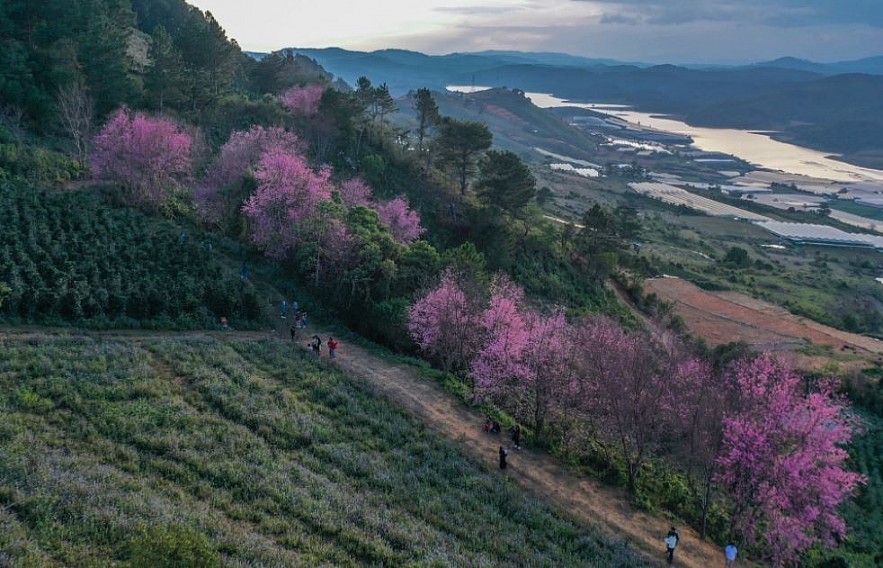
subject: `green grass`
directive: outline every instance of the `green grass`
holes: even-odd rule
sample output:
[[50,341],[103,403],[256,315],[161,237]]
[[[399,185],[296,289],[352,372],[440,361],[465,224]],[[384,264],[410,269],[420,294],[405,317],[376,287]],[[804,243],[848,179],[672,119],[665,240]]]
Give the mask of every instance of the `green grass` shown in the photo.
[[557,566],[636,566],[641,562],[622,545],[612,543],[549,511],[496,473],[463,457],[452,444],[440,439],[352,379],[303,359],[286,342],[206,338],[146,339],[139,343],[102,337],[46,336],[0,342],[0,493],[0,562],[18,566],[104,566],[115,562],[145,565],[156,557],[179,558],[179,565],[218,565]]

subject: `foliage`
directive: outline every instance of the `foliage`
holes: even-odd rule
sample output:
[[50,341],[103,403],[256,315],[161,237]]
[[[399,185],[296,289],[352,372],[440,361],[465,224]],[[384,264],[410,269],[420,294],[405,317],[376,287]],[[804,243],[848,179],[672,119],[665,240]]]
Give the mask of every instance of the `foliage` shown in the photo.
[[300,241],[299,225],[311,217],[322,200],[331,199],[330,171],[326,170],[315,172],[309,166],[304,156],[277,148],[271,148],[262,155],[255,173],[257,188],[243,206],[243,211],[252,223],[252,240],[266,251],[269,256],[278,259],[284,258]]
[[525,206],[536,195],[536,181],[527,165],[513,152],[491,150],[486,153],[479,165],[479,178],[475,185],[478,196],[486,205],[496,206],[510,213],[514,213]]
[[480,323],[478,310],[475,301],[467,296],[458,283],[453,272],[447,270],[442,276],[438,286],[414,303],[410,309],[407,327],[412,338],[423,351],[438,359],[446,372],[452,369],[463,369],[472,358],[478,346]]
[[292,87],[283,93],[280,97],[281,104],[291,112],[296,115],[308,117],[316,115],[319,110],[319,104],[326,87],[320,85],[311,85],[304,87]]
[[220,556],[203,533],[186,526],[176,525],[148,525],[143,527],[131,544],[130,558],[131,566],[139,568],[213,568],[220,565]]
[[864,480],[861,475],[841,469],[847,455],[843,447],[852,437],[852,427],[845,413],[845,402],[833,396],[833,384],[822,384],[819,392],[803,395],[801,378],[770,357],[760,357],[733,368],[730,380],[739,400],[737,408],[724,419],[724,449],[719,458],[720,469],[717,477],[734,499],[733,522],[737,530],[751,541],[762,546],[776,565],[788,562],[818,541],[831,548],[846,528],[837,508]]
[[165,201],[171,189],[190,175],[192,166],[190,153],[193,145],[192,137],[171,121],[164,119],[153,119],[139,112],[132,113],[128,108],[122,108],[113,115],[95,137],[92,170],[93,176],[97,179],[113,182],[121,187],[128,202],[151,209],[159,209]]
[[463,121],[446,117],[439,126],[439,134],[436,142],[438,146],[439,161],[441,165],[453,168],[456,174],[461,193],[465,194],[469,179],[474,173],[478,157],[486,150],[490,148],[492,143],[492,134],[486,125],[479,122]]
[[131,210],[113,209],[94,192],[85,190],[58,194],[19,189],[0,191],[0,223],[5,229],[0,244],[0,272],[10,291],[0,310],[0,317],[5,321],[55,323],[66,321],[92,326],[212,327],[222,315],[238,326],[253,325],[261,316],[256,293],[250,284],[225,272],[210,242],[166,223],[159,223]]
[[423,153],[425,149],[424,142],[431,129],[437,125],[441,119],[438,106],[432,95],[431,91],[426,88],[421,88],[416,91],[414,103],[414,108],[416,112],[418,126],[417,130],[418,142],[418,152]]
[[249,193],[253,188],[244,183],[254,172],[264,154],[271,150],[297,155],[303,150],[303,144],[295,134],[277,127],[269,128],[254,126],[246,132],[240,131],[232,133],[229,139],[221,148],[206,177],[197,187],[194,195],[196,204],[203,219],[209,223],[229,226],[240,212],[242,206]]
[[408,200],[404,196],[399,196],[389,202],[377,205],[376,210],[382,223],[388,227],[395,240],[402,244],[409,244],[421,236],[425,231],[420,222],[420,217],[418,213],[409,207]]
[[42,146],[7,143],[0,143],[0,181],[9,179],[14,180],[18,183],[25,183],[57,186],[79,178],[84,174],[83,166],[77,161],[61,153]]
[[[632,551],[552,513],[517,487],[461,455],[455,448],[357,380],[298,356],[285,341],[203,337],[145,339],[136,343],[116,337],[42,336],[5,340],[0,384],[0,549],[12,565],[102,565],[178,561],[173,565],[459,565],[506,566],[516,561],[527,565],[631,567],[644,565]],[[19,405],[13,393],[25,388],[51,405],[49,412]]]
[[[560,313],[544,316],[525,305],[523,291],[500,276],[491,285],[489,299],[484,303],[481,290],[466,291],[451,271],[446,273],[440,285],[412,306],[408,327],[421,348],[437,357],[458,353],[457,367],[447,362],[445,369],[468,366],[478,396],[488,399],[549,439],[563,438],[567,449],[599,447],[609,461],[622,462],[630,491],[637,492],[644,465],[655,459],[667,459],[685,469],[684,486],[699,511],[703,532],[711,514],[714,525],[719,524],[713,492],[719,492],[732,523],[729,538],[738,537],[776,564],[789,563],[815,543],[831,547],[846,531],[839,507],[864,479],[845,469],[846,451],[853,429],[846,403],[833,394],[833,382],[820,381],[816,390],[805,392],[802,378],[770,356],[738,358],[721,372],[692,354],[673,334],[630,333],[609,319],[594,317],[568,324]],[[480,322],[479,340],[463,348],[463,338],[475,336],[476,319]],[[458,328],[450,313],[469,323],[466,328]]]

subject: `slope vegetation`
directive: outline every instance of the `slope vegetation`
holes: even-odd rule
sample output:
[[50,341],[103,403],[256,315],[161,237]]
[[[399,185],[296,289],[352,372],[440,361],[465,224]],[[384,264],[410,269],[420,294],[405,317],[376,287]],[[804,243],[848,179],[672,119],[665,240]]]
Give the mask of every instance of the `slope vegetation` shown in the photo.
[[160,559],[168,565],[434,565],[635,566],[641,563],[631,552],[552,512],[500,477],[461,455],[456,448],[349,377],[305,359],[293,345],[255,333],[131,336],[18,334],[0,337],[5,359],[0,365],[0,550],[0,560],[15,565],[104,565],[119,561],[148,566]]

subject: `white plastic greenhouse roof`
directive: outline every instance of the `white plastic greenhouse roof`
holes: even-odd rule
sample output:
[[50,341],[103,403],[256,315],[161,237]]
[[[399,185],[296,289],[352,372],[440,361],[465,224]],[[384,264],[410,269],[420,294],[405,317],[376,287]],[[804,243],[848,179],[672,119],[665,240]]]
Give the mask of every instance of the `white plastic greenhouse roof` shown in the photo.
[[849,233],[833,227],[822,225],[773,221],[756,222],[759,226],[781,237],[798,242],[834,245],[835,246],[847,246],[870,247],[883,250],[883,237],[864,234]]

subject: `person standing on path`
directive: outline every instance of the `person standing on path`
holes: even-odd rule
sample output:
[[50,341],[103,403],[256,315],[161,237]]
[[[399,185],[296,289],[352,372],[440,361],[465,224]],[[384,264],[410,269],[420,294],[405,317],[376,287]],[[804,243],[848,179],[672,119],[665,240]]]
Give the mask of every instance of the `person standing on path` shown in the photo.
[[731,541],[725,546],[724,551],[726,562],[726,567],[731,568],[735,563],[738,551],[736,545]]
[[289,329],[290,329],[291,340],[293,341],[296,339],[296,335],[297,329],[295,325],[291,325]]
[[318,335],[314,335],[310,344],[314,354],[318,357],[320,356],[322,341]]
[[521,449],[520,445],[521,428],[519,423],[516,423],[512,430],[512,434],[513,446],[516,451]]
[[287,318],[288,306],[287,301],[283,299],[281,302],[280,307],[280,315],[281,319],[285,319]]
[[505,470],[507,466],[506,459],[508,452],[503,446],[499,446],[499,466],[501,470]]
[[669,565],[673,564],[675,550],[679,541],[679,535],[677,531],[676,527],[672,526],[667,535],[664,541],[665,541],[667,554],[667,562]]
[[329,359],[336,359],[336,350],[338,347],[338,343],[333,337],[329,337],[327,344],[329,352]]

